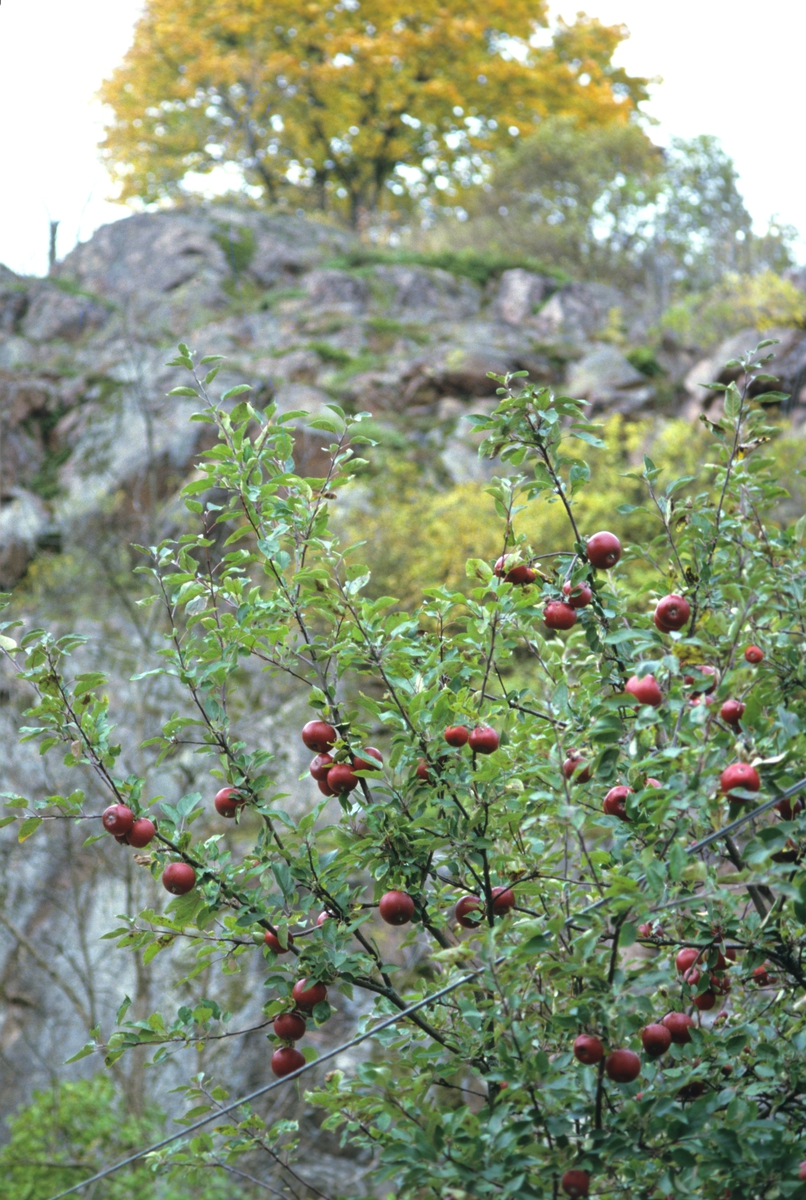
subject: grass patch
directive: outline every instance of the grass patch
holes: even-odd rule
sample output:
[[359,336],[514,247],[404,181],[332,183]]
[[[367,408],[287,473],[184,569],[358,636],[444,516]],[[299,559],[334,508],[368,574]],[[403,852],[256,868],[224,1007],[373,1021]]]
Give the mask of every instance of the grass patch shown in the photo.
[[250,227],[237,225],[230,223],[220,222],[211,236],[223,251],[232,272],[236,277],[246,271],[251,263],[255,253],[256,245],[254,233]]
[[259,307],[263,311],[271,310],[283,301],[303,298],[306,294],[305,289],[298,286],[287,286],[266,291],[263,295]]
[[427,252],[408,250],[387,251],[368,248],[358,248],[343,256],[330,260],[325,266],[336,269],[353,270],[379,265],[413,265],[443,269],[456,276],[467,278],[482,287],[492,278],[499,276],[506,270],[519,267],[551,277],[559,283],[569,282],[569,275],[557,269],[550,267],[530,257],[507,255],[496,252],[483,253],[472,250]]
[[345,350],[322,341],[312,341],[307,344],[307,348],[314,351],[326,362],[344,366],[353,362],[353,357],[349,352]]
[[626,353],[625,357],[630,364],[648,378],[656,378],[664,375],[664,369],[658,362],[652,349],[648,347],[638,347]]
[[387,317],[373,317],[366,320],[366,326],[369,331],[382,337],[390,339],[400,337],[408,338],[420,346],[430,343],[430,336],[421,325],[401,322]]

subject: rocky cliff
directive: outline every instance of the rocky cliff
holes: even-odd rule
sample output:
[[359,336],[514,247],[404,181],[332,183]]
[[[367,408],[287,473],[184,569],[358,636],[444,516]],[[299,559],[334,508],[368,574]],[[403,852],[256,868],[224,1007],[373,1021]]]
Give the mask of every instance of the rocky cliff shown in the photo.
[[[193,463],[202,427],[187,422],[193,404],[165,397],[176,376],[164,364],[175,341],[186,340],[199,352],[227,354],[224,383],[250,382],[261,398],[273,394],[281,408],[315,411],[332,399],[353,409],[369,410],[404,437],[421,437],[424,429],[450,480],[474,478],[479,469],[461,417],[495,392],[487,373],[519,369],[589,400],[593,411],[684,413],[692,417],[711,397],[698,386],[756,335],[749,330],[705,359],[696,346],[663,345],[647,358],[639,350],[646,332],[641,303],[607,286],[562,281],[517,267],[486,273],[460,263],[454,272],[405,260],[406,255],[369,255],[348,232],[307,219],[212,208],[134,216],[104,227],[70,254],[48,280],[22,279],[0,268],[0,588],[13,585],[37,550],[67,548],[94,523],[114,518],[136,535],[144,513],[170,512],[170,501]],[[806,403],[806,338],[787,329],[777,353],[783,389],[793,392],[792,414],[799,423]]]

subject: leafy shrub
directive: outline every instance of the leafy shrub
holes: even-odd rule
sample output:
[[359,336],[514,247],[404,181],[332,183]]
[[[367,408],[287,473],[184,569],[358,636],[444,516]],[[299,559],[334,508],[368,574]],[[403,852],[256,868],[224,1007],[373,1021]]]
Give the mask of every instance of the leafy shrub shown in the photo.
[[708,348],[743,329],[749,328],[763,332],[776,328],[793,327],[802,328],[806,323],[806,295],[791,282],[768,269],[755,275],[728,274],[718,283],[706,291],[689,296],[669,308],[662,318],[661,326],[686,344]]
[[[187,704],[147,740],[156,760],[147,777],[122,776],[108,684],[103,674],[72,674],[70,656],[80,640],[4,623],[0,645],[36,694],[23,735],[78,770],[72,794],[10,799],[8,818],[27,840],[49,815],[82,821],[91,815],[82,787],[87,769],[113,802],[157,818],[155,839],[137,861],[155,877],[178,868],[188,886],[165,907],[122,922],[118,943],[151,958],[179,942],[198,955],[198,980],[215,966],[231,974],[263,955],[267,1022],[303,1004],[313,1025],[325,1025],[340,997],[362,992],[376,1004],[360,1028],[379,1047],[375,1056],[321,1077],[308,1097],[328,1114],[325,1125],[373,1155],[373,1174],[404,1200],[569,1194],[568,1170],[579,1171],[604,1200],[647,1193],[703,1197],[796,1195],[806,1127],[806,1039],[799,1007],[806,987],[806,876],[799,794],[806,789],[806,517],[784,528],[772,516],[784,495],[770,458],[746,449],[772,436],[764,408],[782,398],[727,386],[703,447],[672,432],[668,457],[693,466],[688,474],[664,473],[650,455],[632,464],[627,493],[645,508],[610,509],[580,454],[609,455],[579,402],[509,376],[501,381],[496,409],[476,420],[483,456],[501,458],[509,472],[489,486],[503,566],[477,554],[468,564],[469,590],[431,585],[418,606],[371,595],[360,549],[342,549],[329,524],[329,505],[348,485],[367,426],[335,406],[308,424],[332,437],[327,477],[303,480],[294,474],[290,418],[238,398],[244,386],[209,401],[217,364],[201,377],[185,345],[174,363],[191,372],[202,413],[220,434],[183,496],[201,531],[147,551],[147,571],[168,637],[153,669],[187,688]],[[269,752],[247,744],[231,720],[245,658],[253,656],[264,670],[297,682],[322,725],[304,731],[305,744],[336,760],[317,764],[326,795],[297,821],[286,812]],[[95,1030],[85,1049],[110,1063],[151,1047],[156,1059],[232,1030],[218,1006],[199,1002],[137,1023],[125,1017],[103,1047]],[[210,756],[211,792],[226,782],[242,836],[237,851],[193,831],[209,799],[190,792],[173,805],[158,799],[160,764],[186,740]],[[254,1111],[155,1160],[200,1168],[233,1164],[260,1145],[282,1160],[297,1142],[293,1122],[268,1129]],[[658,1056],[640,1055],[643,1027],[691,1010],[691,1030]],[[564,583],[591,591],[564,634],[545,624]],[[625,541],[623,558],[597,562],[589,535],[615,526]],[[195,1078],[185,1092],[196,1113],[212,1113],[209,1082]],[[399,925],[410,971],[377,932]],[[531,512],[550,511],[544,544],[530,545]],[[654,602],[668,592],[681,621],[653,618]],[[446,726],[489,727],[462,749]],[[599,1063],[573,1047],[581,1033],[601,1040]],[[743,361],[750,382],[767,369],[759,349]],[[230,536],[218,559],[210,535],[217,523]],[[681,947],[693,952],[694,970],[675,964]],[[535,571],[516,584],[504,577],[515,566]],[[364,768],[377,734],[385,752]],[[304,1072],[317,1054],[305,1041]],[[182,972],[199,999],[203,983]]]
[[[123,1096],[109,1076],[97,1075],[90,1080],[64,1082],[46,1090],[35,1092],[31,1102],[9,1119],[10,1139],[0,1150],[0,1173],[4,1200],[47,1200],[116,1160],[130,1155],[164,1135],[165,1117],[152,1107],[139,1117],[128,1110]],[[128,1172],[102,1181],[92,1193],[96,1200],[225,1200],[227,1194],[220,1179],[206,1178],[175,1186],[166,1179],[156,1179],[148,1164],[141,1163]]]

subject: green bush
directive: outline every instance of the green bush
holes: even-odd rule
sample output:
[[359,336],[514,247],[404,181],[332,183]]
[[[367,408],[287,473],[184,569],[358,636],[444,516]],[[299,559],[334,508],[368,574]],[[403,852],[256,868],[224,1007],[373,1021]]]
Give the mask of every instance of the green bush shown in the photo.
[[[165,1116],[152,1106],[141,1115],[132,1114],[110,1076],[98,1075],[88,1080],[62,1083],[34,1094],[31,1102],[9,1119],[10,1139],[0,1150],[0,1191],[5,1200],[46,1200],[106,1167],[142,1149],[165,1135]],[[155,1177],[153,1169],[144,1162],[127,1171],[109,1177],[93,1186],[93,1200],[226,1200],[231,1194],[223,1179],[208,1172],[184,1182]]]
[[[326,1113],[325,1125],[371,1157],[371,1176],[402,1200],[535,1199],[592,1193],[607,1200],[646,1195],[762,1200],[799,1195],[805,1131],[806,819],[797,799],[806,789],[806,516],[789,525],[776,516],[788,498],[766,446],[776,391],[749,398],[750,385],[769,370],[762,346],[741,363],[748,388],[724,387],[722,409],[695,438],[679,423],[659,432],[625,427],[604,444],[580,402],[514,376],[501,379],[496,408],[475,420],[482,457],[500,459],[508,471],[489,485],[484,523],[498,545],[481,555],[467,489],[440,520],[447,540],[473,535],[465,588],[417,578],[422,600],[375,594],[362,547],[345,547],[331,527],[330,508],[348,488],[370,425],[333,405],[308,423],[331,439],[325,478],[296,476],[289,417],[238,398],[245,386],[210,400],[218,359],[195,362],[184,344],[173,364],[190,372],[173,394],[200,396],[200,416],[220,434],[182,494],[199,531],[145,550],[146,606],[158,605],[166,638],[148,673],[182,685],[187,701],[145,741],[154,759],[144,775],[125,774],[108,678],[71,666],[81,639],[5,621],[0,646],[35,695],[21,735],[77,773],[70,794],[8,798],[8,822],[26,842],[49,815],[84,823],[96,805],[84,792],[88,773],[125,821],[148,813],[158,825],[139,863],[173,895],[164,908],[126,917],[110,936],[148,961],[178,945],[185,1002],[137,1022],[122,1013],[102,1047],[94,1030],[84,1050],[113,1066],[130,1053],[166,1055],[238,1031],[206,991],[210,971],[263,973],[265,1023],[302,1008],[302,1054],[274,1027],[268,1050],[279,1090],[317,1061],[316,1039],[305,1036],[358,994],[373,1003],[358,1027],[376,1050],[319,1074],[307,1098]],[[237,716],[246,660],[305,695],[313,718],[300,732],[323,799],[291,813],[272,754],[238,727]],[[278,1163],[294,1157],[299,1141],[294,1122],[268,1123],[243,1105],[224,1125],[154,1159],[160,1167],[234,1165],[261,1147]],[[161,797],[162,763],[186,743],[210,759],[210,787],[170,803]],[[238,842],[206,834],[213,796],[224,783]],[[184,1090],[192,1115],[210,1112],[228,1089],[195,1076]],[[674,1013],[676,1037],[652,1052],[645,1035]],[[216,523],[227,536],[219,557],[211,533]],[[582,588],[578,610],[561,599]]]

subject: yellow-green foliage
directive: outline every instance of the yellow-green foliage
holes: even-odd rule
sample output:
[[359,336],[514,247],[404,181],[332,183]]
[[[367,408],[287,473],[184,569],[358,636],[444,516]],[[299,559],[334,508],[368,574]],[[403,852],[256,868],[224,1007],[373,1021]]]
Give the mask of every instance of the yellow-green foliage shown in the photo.
[[[491,563],[503,552],[504,522],[496,513],[492,497],[478,484],[463,484],[441,491],[425,488],[415,465],[396,459],[375,477],[367,494],[362,489],[341,525],[347,539],[366,543],[353,556],[371,567],[374,593],[397,596],[407,605],[420,597],[423,588],[443,584],[462,590],[468,586],[465,569],[468,558],[483,558]],[[713,442],[702,427],[681,420],[628,422],[616,415],[604,427],[605,450],[572,443],[566,453],[586,459],[592,476],[574,503],[575,518],[584,537],[600,529],[609,529],[635,550],[660,530],[659,519],[640,480],[625,477],[625,473],[640,471],[644,453],[666,470],[660,481],[661,490],[672,478],[696,474],[709,459]],[[516,535],[524,534],[534,555],[571,549],[573,541],[568,519],[560,503],[543,494],[514,519]],[[803,439],[783,435],[775,444],[776,459],[792,465],[786,475],[792,495],[786,509],[803,512],[806,490],[795,473],[803,458]],[[634,585],[662,586],[662,577],[652,565],[639,558],[632,569]],[[676,502],[685,513],[686,488],[676,494]],[[621,505],[640,506],[631,513],[618,513]],[[549,575],[553,568],[551,559],[539,564]],[[666,572],[670,563],[657,564]]]
[[806,296],[792,283],[769,269],[754,275],[728,274],[717,284],[706,292],[694,294],[668,309],[662,321],[663,328],[677,335],[683,342],[708,347],[745,328],[752,328],[762,332],[774,328],[806,326]]

